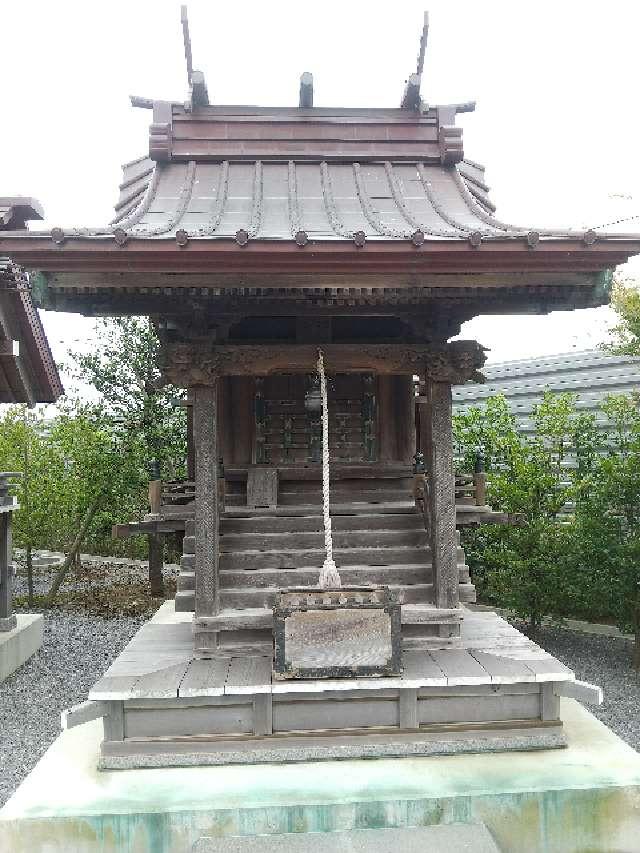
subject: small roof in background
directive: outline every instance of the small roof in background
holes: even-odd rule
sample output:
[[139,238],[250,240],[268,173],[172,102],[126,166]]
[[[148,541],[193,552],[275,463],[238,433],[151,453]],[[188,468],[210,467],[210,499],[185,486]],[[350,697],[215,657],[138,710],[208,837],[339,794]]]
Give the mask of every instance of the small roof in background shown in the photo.
[[[37,403],[53,403],[65,392],[39,316],[32,298],[26,273],[7,258],[0,257],[0,403],[26,403],[31,406]],[[41,205],[35,199],[23,197],[0,197],[0,230],[26,230],[26,223],[33,219],[42,219],[44,215]]]
[[0,230],[10,230],[14,231],[26,229],[26,222],[34,220],[42,220],[44,217],[44,212],[40,203],[34,198],[21,196],[5,197],[0,196]]

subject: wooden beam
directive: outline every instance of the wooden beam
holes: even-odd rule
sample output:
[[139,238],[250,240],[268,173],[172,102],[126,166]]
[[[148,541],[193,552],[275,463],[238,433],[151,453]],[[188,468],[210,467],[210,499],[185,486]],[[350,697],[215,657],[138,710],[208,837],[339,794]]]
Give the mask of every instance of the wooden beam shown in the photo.
[[312,108],[313,106],[314,95],[313,84],[313,75],[309,72],[305,72],[300,76],[299,99],[299,108]]
[[[433,381],[459,384],[470,379],[484,381],[479,369],[485,362],[484,348],[475,341],[456,340],[445,344],[328,344],[323,347],[328,370],[349,373],[372,372],[382,374],[424,374]],[[172,383],[181,387],[210,384],[223,375],[268,375],[274,373],[290,373],[313,372],[317,357],[317,349],[314,345],[302,344],[267,345],[259,344],[203,344],[174,343],[165,345],[163,353],[166,376]]]
[[88,700],[64,710],[61,713],[61,727],[64,731],[85,723],[105,716],[108,711],[108,707],[107,703],[99,701]]
[[456,557],[456,524],[455,485],[453,465],[452,424],[452,401],[450,384],[426,379],[426,404],[421,407],[422,440],[426,443],[422,449],[425,455],[426,471],[425,505],[430,537],[436,606],[442,608],[456,608],[459,603],[459,576]]

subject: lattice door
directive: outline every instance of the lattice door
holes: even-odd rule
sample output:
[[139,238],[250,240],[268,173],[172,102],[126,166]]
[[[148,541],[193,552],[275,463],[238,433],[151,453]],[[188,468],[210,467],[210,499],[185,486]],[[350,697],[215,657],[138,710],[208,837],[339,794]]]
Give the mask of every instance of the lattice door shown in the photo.
[[[256,464],[287,465],[321,461],[321,429],[319,415],[306,411],[305,396],[314,383],[312,375],[281,374],[257,379],[255,406],[256,427],[255,460]],[[330,377],[329,398],[330,426],[330,449],[333,460],[344,462],[374,461],[377,455],[376,440],[376,410],[373,377],[367,374],[339,374]]]

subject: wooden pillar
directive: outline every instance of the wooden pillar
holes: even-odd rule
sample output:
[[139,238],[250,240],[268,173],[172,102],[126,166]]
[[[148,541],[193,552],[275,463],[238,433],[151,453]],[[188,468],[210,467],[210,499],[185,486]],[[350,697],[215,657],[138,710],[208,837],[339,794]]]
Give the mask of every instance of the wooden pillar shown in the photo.
[[443,608],[456,608],[459,602],[459,583],[456,553],[455,489],[453,463],[452,422],[452,401],[450,384],[427,379],[425,383],[426,404],[420,410],[422,449],[425,455],[426,475],[425,504],[425,515],[428,520],[432,555],[433,578],[436,606]]
[[193,408],[196,475],[195,522],[195,618],[217,615],[219,608],[219,582],[218,569],[219,547],[217,470],[217,381],[210,385],[193,387]]
[[164,534],[154,532],[148,534],[148,571],[150,590],[152,597],[164,597],[165,593],[163,575],[164,544]]

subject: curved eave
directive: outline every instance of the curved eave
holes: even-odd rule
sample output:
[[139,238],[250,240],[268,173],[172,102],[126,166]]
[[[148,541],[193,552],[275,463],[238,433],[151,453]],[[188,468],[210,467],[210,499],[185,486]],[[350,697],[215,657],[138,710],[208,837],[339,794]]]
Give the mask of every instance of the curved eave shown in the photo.
[[421,273],[443,273],[522,272],[542,270],[550,272],[580,271],[595,272],[618,266],[640,252],[640,237],[601,240],[590,246],[577,239],[544,239],[531,249],[524,240],[491,238],[474,247],[466,240],[429,240],[419,247],[406,240],[371,240],[359,248],[351,241],[312,241],[302,248],[290,240],[251,240],[241,247],[232,239],[191,239],[183,248],[173,239],[131,239],[123,246],[117,245],[111,236],[70,237],[58,246],[50,238],[34,235],[0,235],[0,250],[26,268],[44,271],[111,271],[130,272],[143,271],[224,273],[229,272],[255,272],[312,274],[326,272],[348,275]]

